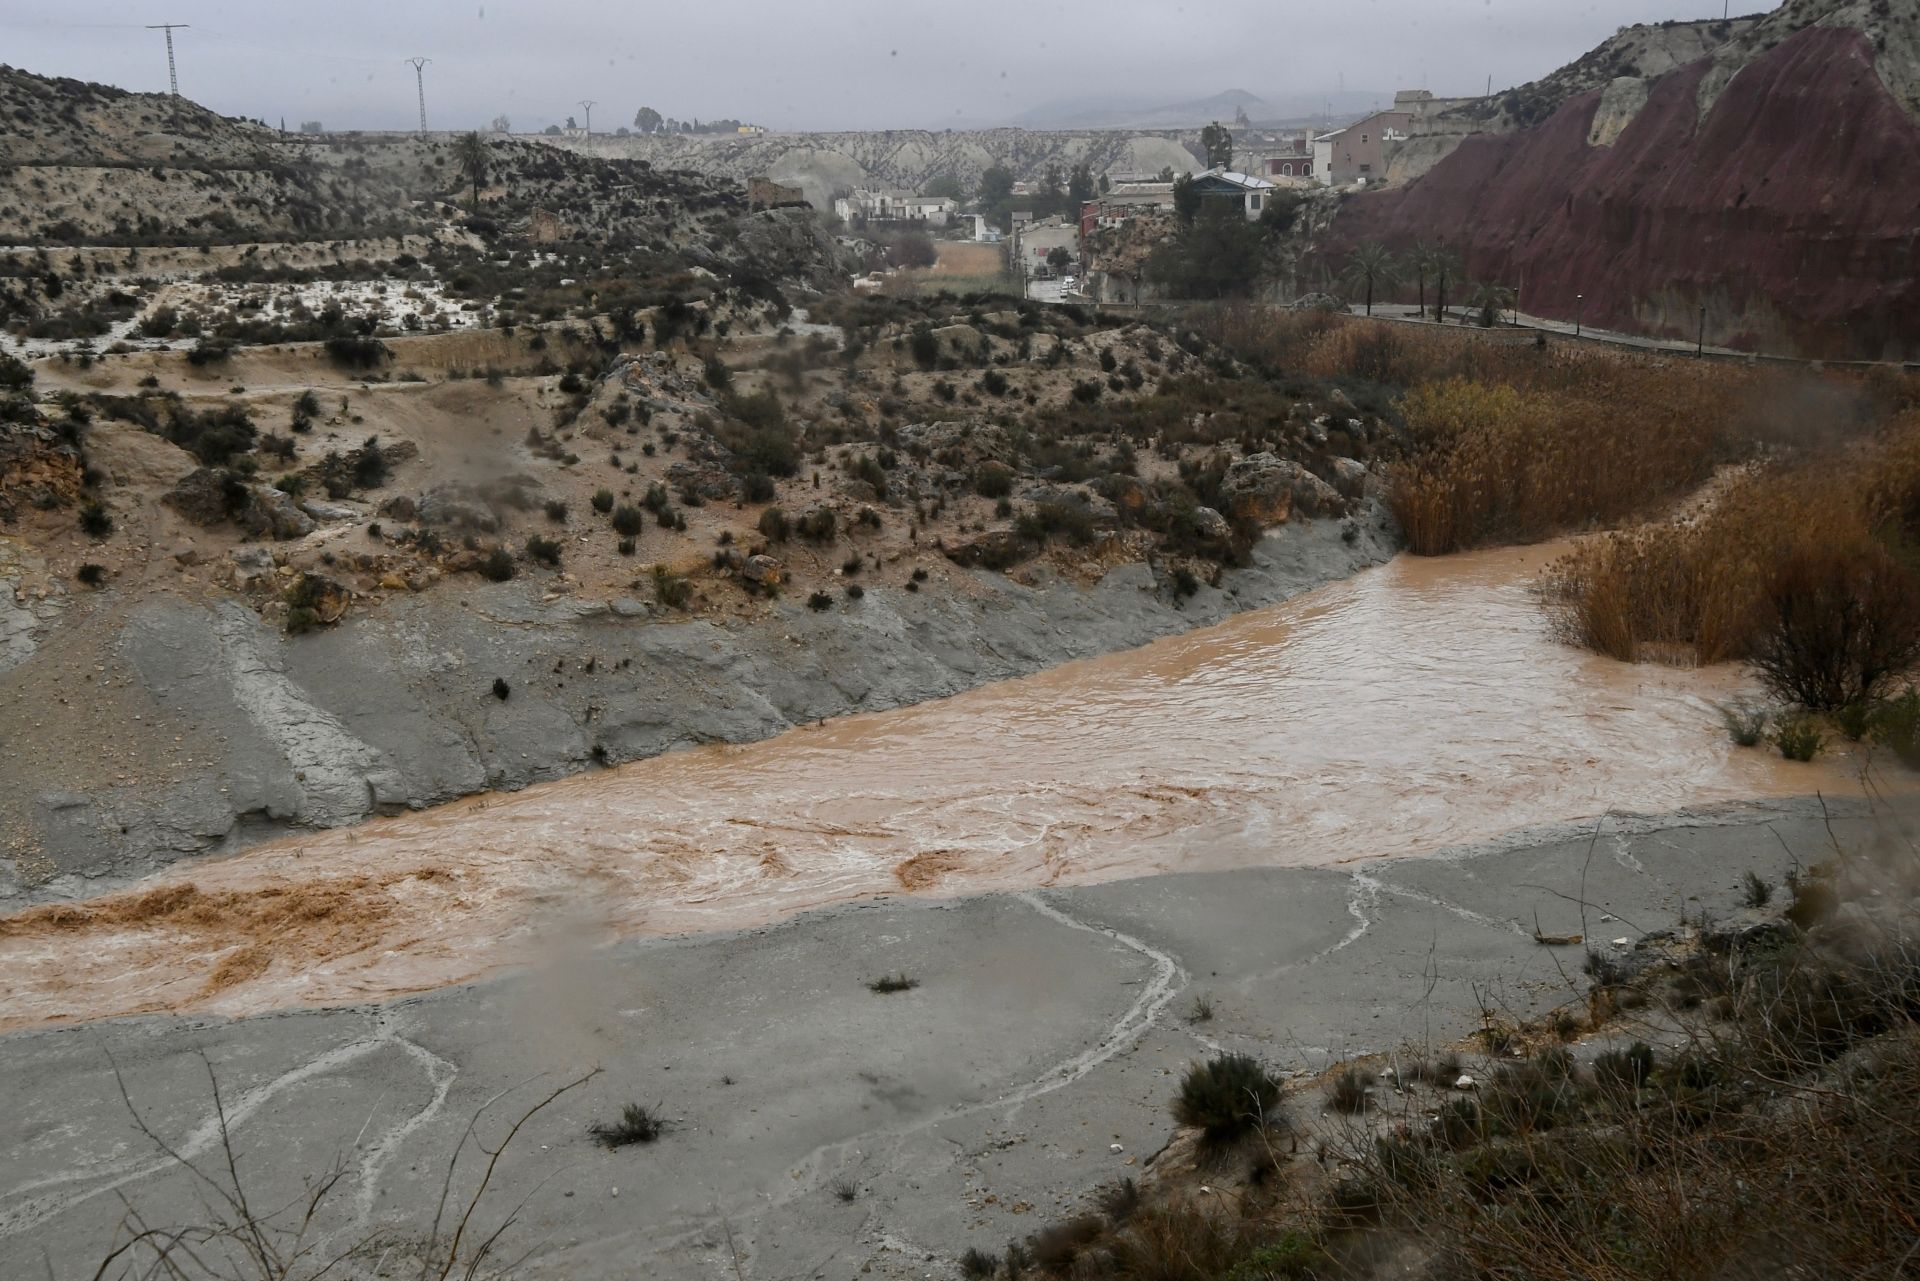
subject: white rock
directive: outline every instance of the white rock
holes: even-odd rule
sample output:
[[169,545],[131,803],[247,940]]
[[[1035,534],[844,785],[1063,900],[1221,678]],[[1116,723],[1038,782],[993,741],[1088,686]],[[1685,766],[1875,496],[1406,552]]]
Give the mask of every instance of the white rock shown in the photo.
[[1612,940],[1612,946],[1619,949],[1626,949],[1631,946],[1632,940],[1628,937],[1621,937]]
[[1454,1084],[1456,1089],[1465,1090],[1472,1090],[1477,1088],[1477,1083],[1471,1075],[1463,1074],[1458,1078]]
[[1113,1153],[1120,1153],[1124,1151],[1123,1145],[1117,1142],[1110,1144],[1109,1150]]

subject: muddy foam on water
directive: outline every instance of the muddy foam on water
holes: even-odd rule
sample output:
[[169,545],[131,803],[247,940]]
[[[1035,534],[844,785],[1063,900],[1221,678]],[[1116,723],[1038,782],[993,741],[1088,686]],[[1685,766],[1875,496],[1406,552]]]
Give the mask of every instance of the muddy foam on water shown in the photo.
[[893,892],[954,894],[1102,881],[1166,871],[1323,864],[1422,851],[1614,810],[1657,811],[1742,798],[1860,791],[1844,753],[1805,766],[1730,745],[1715,705],[1742,693],[1741,672],[1623,665],[1561,646],[1550,638],[1530,588],[1555,546],[1427,560],[1403,557],[1383,568],[1208,629],[916,707],[837,720],[752,745],[707,747],[351,828],[279,841],[105,898],[0,918],[0,1028],[186,1007],[235,1014],[293,1005],[359,1001],[443,986],[558,953],[585,940],[752,927],[828,903]]

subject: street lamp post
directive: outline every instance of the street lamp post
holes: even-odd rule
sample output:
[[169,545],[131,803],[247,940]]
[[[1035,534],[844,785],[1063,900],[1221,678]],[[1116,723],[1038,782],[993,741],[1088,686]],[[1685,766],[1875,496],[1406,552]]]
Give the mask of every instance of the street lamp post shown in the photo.
[[1580,337],[1583,315],[1584,294],[1576,294],[1576,338]]
[[1706,306],[1703,302],[1699,309],[1699,324],[1696,354],[1698,358],[1704,356],[1704,328],[1706,316]]

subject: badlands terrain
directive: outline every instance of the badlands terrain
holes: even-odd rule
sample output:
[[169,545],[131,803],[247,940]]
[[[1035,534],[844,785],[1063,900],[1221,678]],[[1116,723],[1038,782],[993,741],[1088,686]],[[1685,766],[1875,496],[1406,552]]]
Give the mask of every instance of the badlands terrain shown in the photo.
[[[806,208],[750,212],[739,177],[808,174],[748,152],[696,173],[692,153],[436,136],[292,137],[183,102],[0,68],[0,209],[20,234],[0,254],[0,1052],[13,1092],[0,1152],[0,1275],[68,1277],[1018,1277],[1899,1276],[1913,1256],[1915,844],[1920,386],[1911,370],[1777,367],[1616,350],[1504,327],[1365,320],[1335,298],[1118,310],[951,291],[907,271],[879,294],[849,288],[889,251]],[[1681,78],[1737,102],[1722,57],[1787,59],[1819,89],[1878,103],[1904,73],[1831,81],[1818,59],[1908,52],[1888,9],[1817,24],[1795,5],[1716,35],[1624,33],[1608,59],[1562,74],[1406,188],[1341,200],[1333,225],[1399,234],[1476,148],[1546,148],[1645,71],[1650,112]],[[918,180],[961,164],[916,138],[815,141]],[[1108,168],[1150,161],[1177,140],[1091,133],[1072,142]]]

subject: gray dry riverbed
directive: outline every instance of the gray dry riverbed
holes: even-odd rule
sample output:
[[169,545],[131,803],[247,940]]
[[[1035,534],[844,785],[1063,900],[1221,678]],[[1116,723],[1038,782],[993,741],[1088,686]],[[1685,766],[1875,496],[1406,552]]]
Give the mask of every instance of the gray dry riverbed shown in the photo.
[[[219,1157],[202,1054],[218,1071],[242,1169],[260,1202],[282,1203],[336,1160],[347,1169],[322,1234],[336,1248],[377,1227],[406,1238],[425,1231],[447,1159],[472,1114],[502,1090],[487,1138],[557,1082],[598,1066],[602,1074],[536,1117],[521,1134],[479,1216],[486,1232],[525,1200],[504,1249],[535,1252],[519,1275],[529,1279],[718,1278],[773,1278],[953,1278],[969,1245],[994,1250],[1082,1204],[1095,1184],[1135,1174],[1172,1132],[1167,1106],[1185,1064],[1224,1046],[1307,1071],[1335,1057],[1463,1036],[1477,1024],[1480,998],[1523,1016],[1571,997],[1581,952],[1536,946],[1530,929],[1580,930],[1584,895],[1588,931],[1631,937],[1690,915],[1735,913],[1745,869],[1770,877],[1872,835],[1877,825],[1848,817],[1829,825],[1809,802],[1626,822],[1540,833],[1502,847],[1355,865],[1186,874],[949,900],[901,899],[834,906],[758,930],[585,949],[529,972],[386,1003],[243,1018],[150,1016],[0,1037],[9,1106],[0,1112],[0,1276],[87,1278],[128,1202],[154,1223],[194,1222],[202,1190],[137,1134],[118,1100],[110,1060],[154,1128],[194,1161]],[[630,1100],[661,1105],[676,1124],[656,1145],[606,1152],[585,1131]],[[921,980],[910,992],[876,996],[865,981],[901,970]],[[1197,1026],[1182,1017],[1196,993],[1214,998],[1215,1018]]]

